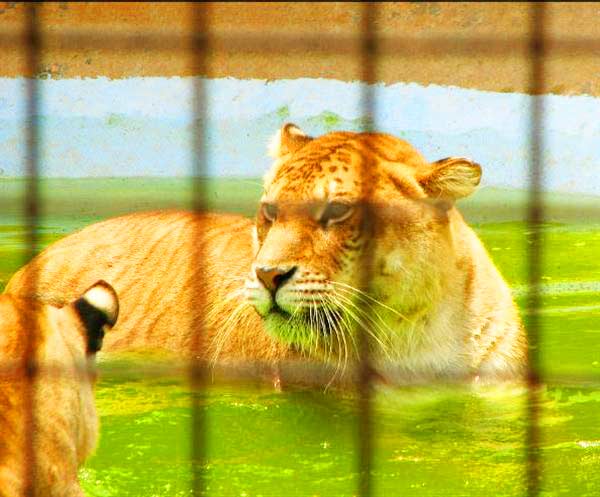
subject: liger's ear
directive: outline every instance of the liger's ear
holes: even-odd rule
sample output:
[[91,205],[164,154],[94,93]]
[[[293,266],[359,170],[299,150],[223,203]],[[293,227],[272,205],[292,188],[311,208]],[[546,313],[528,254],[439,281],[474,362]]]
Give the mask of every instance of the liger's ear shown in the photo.
[[454,157],[450,157],[432,163],[430,168],[418,176],[418,180],[425,192],[431,197],[453,201],[470,195],[480,183],[482,171],[480,165],[466,158]]
[[293,124],[287,122],[273,137],[269,145],[268,150],[270,156],[276,159],[279,159],[287,155],[295,152],[312,140],[312,138],[304,133],[300,128]]
[[93,285],[78,299],[72,305],[79,316],[84,326],[87,339],[87,354],[94,354],[101,349],[104,336],[106,329],[112,328],[116,323],[119,312],[119,303],[117,294],[113,287],[104,281],[101,280]]

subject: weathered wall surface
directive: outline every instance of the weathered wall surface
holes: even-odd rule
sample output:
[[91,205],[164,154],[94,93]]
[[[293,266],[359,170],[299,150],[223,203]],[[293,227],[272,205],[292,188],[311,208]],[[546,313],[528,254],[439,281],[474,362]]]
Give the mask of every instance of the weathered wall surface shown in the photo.
[[[379,34],[419,39],[441,36],[467,38],[526,39],[530,30],[530,6],[525,3],[438,3],[400,2],[380,4],[376,25]],[[381,58],[378,79],[386,83],[405,82],[446,85],[505,92],[528,92],[530,69],[524,45],[504,53],[482,56],[475,53],[451,54],[440,51],[428,54],[402,49]],[[352,3],[219,3],[202,6],[210,33],[217,35],[271,35],[298,36],[341,35],[347,39],[359,34],[361,29],[361,5]],[[110,36],[129,34],[185,35],[193,28],[194,7],[186,3],[164,3],[54,2],[41,7],[41,25],[45,33],[55,36],[75,32]],[[53,42],[44,52],[42,66],[46,76],[54,78],[96,77],[123,78],[135,76],[182,76],[197,75],[192,54],[183,46],[159,49],[117,49],[108,43],[92,46],[80,42],[76,47]],[[281,48],[275,39],[264,53],[215,47],[202,74],[212,78],[229,76],[237,78],[280,79],[307,77],[353,81],[361,78],[361,66],[356,45],[344,44],[345,55],[337,55],[305,51],[301,46]],[[549,55],[546,91],[550,93],[600,95],[600,56],[584,48]],[[552,3],[547,7],[548,35],[551,39],[579,37],[600,40],[600,3]],[[21,2],[0,2],[0,76],[15,77],[25,74],[24,50],[17,44],[24,22],[24,8]]]

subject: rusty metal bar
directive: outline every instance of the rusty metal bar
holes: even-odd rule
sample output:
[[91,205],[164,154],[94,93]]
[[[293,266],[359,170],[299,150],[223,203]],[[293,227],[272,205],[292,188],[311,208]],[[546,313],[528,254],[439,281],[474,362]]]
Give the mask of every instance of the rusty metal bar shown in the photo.
[[531,112],[530,117],[530,172],[528,218],[528,286],[526,327],[528,336],[527,379],[527,408],[526,457],[527,497],[536,497],[540,494],[541,474],[539,411],[539,392],[541,383],[539,363],[540,311],[542,305],[540,284],[543,270],[543,225],[544,216],[543,193],[543,162],[544,146],[543,125],[544,121],[545,59],[546,55],[545,36],[545,5],[542,1],[531,4],[530,77]]
[[[249,360],[244,362],[245,369],[240,374],[240,365],[220,365],[217,374],[233,382],[241,378],[244,383],[248,379],[264,379],[262,372],[268,368],[272,363],[268,361],[257,361]],[[567,373],[563,375],[548,373],[544,375],[545,383],[553,386],[576,387],[595,389],[600,389],[600,377],[593,373]],[[188,362],[172,362],[168,364],[154,364],[136,365],[136,376],[142,376],[149,379],[176,376],[181,377],[186,375],[192,367]],[[95,368],[91,369],[87,363],[81,362],[66,370],[63,366],[53,366],[46,364],[38,368],[38,372],[43,372],[44,377],[51,377],[60,378],[66,375],[71,378],[73,371],[80,375],[89,374],[98,370]],[[404,379],[398,375],[393,378],[385,378],[388,385],[406,386],[406,384],[428,386],[446,386],[451,385],[464,386],[464,380],[457,378],[442,378],[419,382],[410,377],[401,382],[395,382],[396,378]],[[23,366],[21,361],[5,361],[0,364],[0,380],[7,380],[19,378],[19,368]],[[317,365],[313,369],[312,365],[302,364],[300,368],[310,376],[314,376],[314,383],[308,379],[303,383],[309,386],[322,387],[323,366]],[[132,372],[128,364],[111,364],[102,366],[102,377],[117,376]],[[215,370],[211,364],[201,364],[200,368],[204,368],[202,374],[208,375]],[[292,369],[295,365],[283,363],[286,368]]]
[[[192,207],[196,216],[204,210],[206,194],[203,180],[206,172],[206,122],[208,118],[208,101],[204,79],[207,67],[208,46],[207,41],[208,25],[207,4],[194,2],[192,31],[195,35],[193,49],[191,53],[193,69],[193,124],[191,128],[193,133],[192,168],[192,180],[193,188]],[[199,321],[190,321],[192,340],[191,344],[192,360],[190,371],[191,393],[191,448],[192,496],[197,497],[207,495],[207,485],[205,472],[206,462],[205,428],[206,424],[203,397],[205,392],[207,375],[205,365],[197,359],[199,350],[204,346],[204,324],[202,316]],[[205,263],[205,256],[202,243],[204,227],[198,223],[195,227],[194,239],[199,242],[192,244],[190,261],[193,271],[200,266],[199,274],[204,274],[202,268]],[[197,279],[197,298],[201,300],[203,293],[202,280]],[[199,304],[190,302],[190,311]]]
[[[38,186],[40,147],[39,113],[40,109],[38,75],[41,47],[41,40],[38,17],[38,4],[28,2],[25,15],[26,85],[26,156],[25,160],[26,188],[24,199],[24,211],[27,248],[24,263],[32,259],[35,255],[38,245],[39,193]],[[34,319],[25,318],[26,337],[22,369],[25,373],[24,404],[24,433],[25,439],[23,459],[23,494],[28,497],[36,496],[36,431],[35,394],[37,382],[39,378],[38,367],[35,361],[35,349],[38,337],[37,324]],[[38,280],[34,274],[27,283],[30,293],[34,292]]]
[[[561,375],[546,373],[544,377],[544,384],[550,384],[554,387],[566,387],[590,389],[600,389],[600,379],[598,375],[593,373],[568,373]],[[261,373],[273,363],[266,361],[244,361],[247,368],[241,372],[239,364],[219,366],[217,374],[231,382],[239,381],[244,382],[249,379],[263,380],[265,376]],[[186,362],[178,362],[160,365],[154,364],[136,365],[136,376],[152,379],[168,377],[185,377],[193,366]],[[79,375],[87,375],[98,370],[91,369],[87,363],[81,362],[66,370],[63,366],[53,366],[45,364],[37,369],[39,374],[43,374],[44,378],[50,377],[54,378],[71,377],[74,372]],[[391,386],[404,386],[408,383],[415,386],[464,386],[464,380],[459,378],[431,380],[419,383],[411,378],[406,378],[406,382],[396,383],[394,379],[386,378],[386,382]],[[6,361],[0,364],[0,381],[10,381],[18,379],[22,365],[22,361]],[[322,378],[324,369],[318,365],[314,367],[302,363],[301,367],[308,377],[314,377],[314,381],[306,380],[303,385],[319,388],[323,386]],[[126,364],[112,364],[101,369],[103,378],[119,377],[124,374],[131,374],[131,367]],[[208,375],[214,372],[213,366],[208,364],[193,367],[204,368],[201,374]],[[294,364],[285,364],[285,369],[294,368]]]
[[[359,410],[358,423],[358,496],[363,497],[368,497],[372,495],[373,424],[372,415],[372,370],[370,352],[371,347],[369,334],[365,327],[369,325],[369,319],[358,328],[358,349],[359,353],[358,374],[358,406]],[[363,131],[369,132],[374,130],[375,126],[376,99],[373,86],[376,81],[377,49],[378,48],[375,34],[376,4],[366,1],[363,5],[362,22],[362,37],[361,56],[363,89],[361,95],[361,105],[365,119],[365,125]],[[371,235],[374,233],[374,219],[371,206],[371,188],[368,179],[370,164],[363,160],[361,174],[363,178],[364,215],[363,228],[364,232]],[[362,261],[361,289],[368,291],[372,277],[372,265],[373,253],[371,240],[367,239]],[[369,307],[363,309],[365,315],[369,316]]]
[[[47,49],[56,50],[108,49],[115,50],[148,50],[171,53],[179,51],[190,51],[200,45],[210,46],[212,52],[231,51],[242,53],[266,53],[270,54],[293,53],[308,53],[320,55],[335,54],[354,56],[360,55],[362,40],[360,35],[352,35],[320,33],[316,36],[290,33],[265,34],[253,32],[241,33],[199,33],[191,34],[156,32],[149,30],[144,33],[106,33],[90,30],[66,29],[60,32],[44,32],[44,44]],[[408,57],[425,54],[434,56],[453,55],[478,55],[494,57],[518,54],[527,56],[529,52],[529,39],[525,37],[509,37],[501,39],[482,35],[462,36],[433,36],[417,38],[397,35],[377,35],[378,51],[381,56],[395,56]],[[577,51],[579,55],[600,54],[600,40],[590,37],[562,36],[558,38],[547,38],[546,44],[556,55],[567,55]],[[14,48],[22,46],[25,40],[22,32],[0,32],[0,48]]]

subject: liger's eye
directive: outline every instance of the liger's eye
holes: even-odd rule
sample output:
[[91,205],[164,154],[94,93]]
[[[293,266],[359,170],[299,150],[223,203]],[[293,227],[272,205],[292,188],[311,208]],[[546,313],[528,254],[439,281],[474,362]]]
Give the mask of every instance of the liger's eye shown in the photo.
[[267,203],[263,203],[261,207],[262,213],[264,217],[265,217],[267,221],[272,222],[277,218],[278,213],[278,209],[276,205],[274,204]]
[[353,211],[353,207],[352,205],[340,202],[330,202],[326,205],[325,209],[321,215],[320,220],[321,224],[327,225],[343,221],[350,217]]

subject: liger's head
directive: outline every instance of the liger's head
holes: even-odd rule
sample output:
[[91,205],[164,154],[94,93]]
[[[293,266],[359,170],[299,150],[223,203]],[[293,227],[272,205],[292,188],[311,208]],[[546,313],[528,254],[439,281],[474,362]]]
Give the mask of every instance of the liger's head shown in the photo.
[[431,302],[443,276],[439,261],[450,256],[451,238],[450,217],[457,214],[453,207],[454,201],[471,193],[479,183],[481,174],[480,166],[464,158],[448,158],[430,164],[407,142],[387,134],[373,133],[334,132],[313,139],[295,126],[287,123],[277,135],[270,149],[275,161],[266,177],[256,225],[256,254],[246,286],[248,300],[264,319],[267,330],[275,337],[306,353],[343,360],[356,355],[356,334],[359,326],[369,331],[379,352],[388,353],[396,320],[408,320]]

